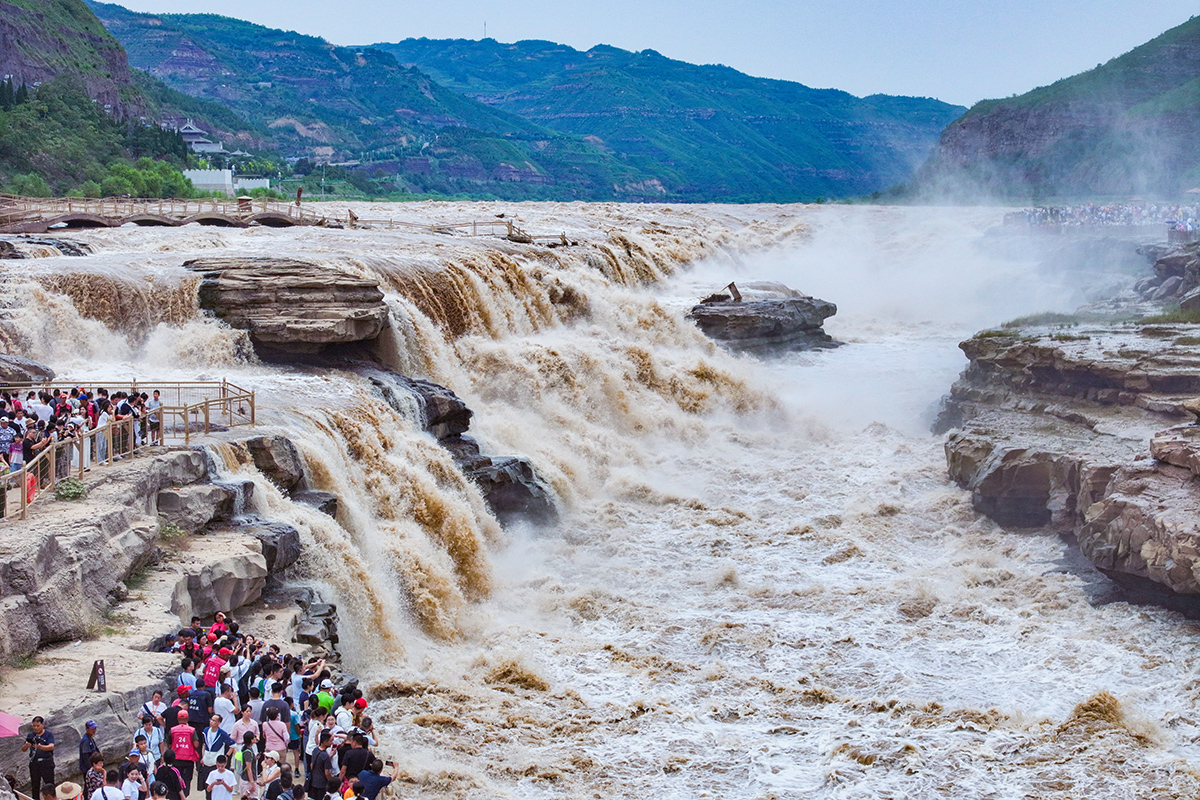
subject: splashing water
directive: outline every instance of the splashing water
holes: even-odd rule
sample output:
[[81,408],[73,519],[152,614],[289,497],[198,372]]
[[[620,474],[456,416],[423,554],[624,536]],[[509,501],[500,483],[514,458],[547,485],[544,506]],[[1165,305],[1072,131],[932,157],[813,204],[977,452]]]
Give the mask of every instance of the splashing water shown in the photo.
[[[1185,660],[1193,627],[1168,611],[1091,603],[1093,576],[1072,571],[1059,540],[1012,534],[975,515],[965,494],[946,483],[940,442],[923,433],[922,417],[964,364],[954,345],[965,334],[1018,314],[1073,306],[1080,277],[1049,273],[1033,260],[994,255],[983,237],[1003,210],[530,204],[520,206],[522,228],[564,232],[580,246],[547,251],[495,241],[387,231],[102,231],[85,234],[95,257],[39,260],[5,329],[31,353],[98,375],[136,365],[164,378],[219,374],[258,390],[264,424],[287,434],[305,455],[311,485],[340,496],[337,520],[290,501],[230,445],[220,463],[256,484],[250,510],[297,526],[307,547],[298,573],[332,593],[341,605],[348,665],[372,681],[373,716],[382,723],[384,748],[401,762],[406,797],[1175,797],[1196,795],[1197,686]],[[297,256],[380,280],[393,320],[374,355],[390,368],[450,386],[477,412],[472,429],[488,452],[526,455],[555,488],[567,513],[556,528],[500,530],[480,495],[423,429],[417,408],[383,396],[364,374],[264,366],[248,356],[242,335],[186,310],[182,260],[215,247],[229,254]],[[848,346],[764,362],[727,355],[681,319],[692,300],[732,280],[777,280],[840,304],[829,330]],[[110,274],[117,264],[149,300],[107,311],[58,273]],[[501,204],[412,204],[403,212],[428,221],[511,211]],[[362,219],[396,215],[395,208],[357,206]]]

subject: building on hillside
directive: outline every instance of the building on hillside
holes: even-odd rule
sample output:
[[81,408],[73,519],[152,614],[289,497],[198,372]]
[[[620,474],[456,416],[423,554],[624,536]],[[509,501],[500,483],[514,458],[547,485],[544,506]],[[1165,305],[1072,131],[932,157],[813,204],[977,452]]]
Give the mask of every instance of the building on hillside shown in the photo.
[[208,138],[208,132],[199,128],[189,119],[178,131],[190,150],[195,153],[212,154],[228,154],[220,141],[214,141]]
[[221,192],[230,197],[236,195],[232,170],[228,169],[221,170],[183,170],[184,176],[189,179],[197,190],[211,192]]

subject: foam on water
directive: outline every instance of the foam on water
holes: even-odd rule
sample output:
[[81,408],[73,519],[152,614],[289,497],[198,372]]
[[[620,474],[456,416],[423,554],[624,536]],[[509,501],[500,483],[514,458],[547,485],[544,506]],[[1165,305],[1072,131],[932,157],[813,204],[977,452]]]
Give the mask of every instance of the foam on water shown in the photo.
[[[536,251],[505,243],[389,231],[106,231],[87,234],[98,256],[39,261],[152,289],[150,303],[129,305],[131,319],[187,286],[182,260],[209,252],[310,257],[381,281],[392,313],[392,332],[377,352],[392,368],[449,385],[477,412],[473,427],[488,452],[528,455],[559,493],[566,515],[554,529],[500,531],[477,491],[421,429],[419,415],[403,404],[395,411],[362,374],[261,366],[220,323],[179,312],[118,333],[104,323],[97,293],[53,292],[54,281],[36,280],[27,289],[50,315],[15,310],[8,329],[32,351],[97,376],[139,364],[161,377],[225,377],[260,391],[261,419],[288,432],[307,458],[311,485],[340,495],[338,520],[292,503],[233,450],[222,456],[227,469],[257,482],[250,510],[295,524],[309,547],[300,574],[330,591],[342,606],[348,665],[374,685],[373,713],[404,773],[406,797],[832,797],[1194,797],[1197,683],[1185,657],[1195,628],[1169,611],[1089,603],[1088,577],[1065,569],[1060,540],[1006,532],[973,513],[967,495],[947,483],[940,442],[925,433],[922,420],[963,364],[954,344],[971,331],[1019,314],[1073,306],[1081,280],[980,246],[1002,211],[769,207],[646,207],[547,203],[519,207],[523,228],[567,232],[581,247]],[[848,346],[765,362],[725,354],[681,319],[688,303],[731,280],[774,279],[840,304],[829,330]],[[402,208],[415,219],[502,213],[502,204],[418,204]],[[364,220],[400,213],[395,207],[360,207]]]

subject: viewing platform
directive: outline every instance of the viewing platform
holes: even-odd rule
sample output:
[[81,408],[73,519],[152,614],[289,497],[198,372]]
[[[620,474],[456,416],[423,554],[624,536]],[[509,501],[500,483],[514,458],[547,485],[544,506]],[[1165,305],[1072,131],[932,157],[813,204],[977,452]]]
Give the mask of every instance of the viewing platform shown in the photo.
[[199,200],[106,198],[100,199],[74,198],[34,198],[0,194],[0,233],[46,233],[53,229],[110,228],[132,223],[140,226],[175,227],[190,224],[242,228],[258,225],[273,227],[342,224],[297,205],[265,200],[225,200],[209,199]]

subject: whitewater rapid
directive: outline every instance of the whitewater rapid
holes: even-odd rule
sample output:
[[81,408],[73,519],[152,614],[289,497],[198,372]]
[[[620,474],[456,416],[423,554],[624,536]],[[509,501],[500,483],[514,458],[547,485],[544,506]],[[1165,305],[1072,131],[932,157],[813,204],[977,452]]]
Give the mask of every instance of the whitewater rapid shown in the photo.
[[[969,497],[946,480],[941,441],[926,432],[938,400],[965,364],[955,345],[972,332],[1024,313],[1070,309],[1117,274],[1001,254],[987,239],[1002,210],[533,204],[518,207],[528,230],[567,234],[582,245],[553,252],[428,234],[333,231],[118,230],[80,234],[96,255],[24,261],[9,306],[9,340],[71,377],[227,378],[260,391],[264,420],[298,441],[316,486],[339,494],[338,521],[293,504],[230,451],[226,467],[256,480],[256,511],[296,524],[309,545],[302,576],[336,596],[348,624],[343,646],[350,666],[373,685],[373,711],[405,779],[401,796],[552,798],[1192,797],[1200,789],[1191,624],[1169,611],[1099,601],[1103,579],[1080,567],[1059,538],[1007,532],[972,512]],[[392,368],[446,384],[477,412],[472,427],[487,451],[527,455],[558,492],[564,516],[556,527],[503,530],[409,409],[388,407],[360,375],[258,364],[243,335],[199,314],[184,259],[213,253],[310,257],[382,281],[395,333],[379,354]],[[777,280],[840,305],[827,328],[845,347],[762,361],[721,352],[681,319],[691,301],[732,280]],[[430,220],[512,211],[500,204],[356,207],[362,219],[402,214]],[[63,272],[94,277],[64,283]]]

